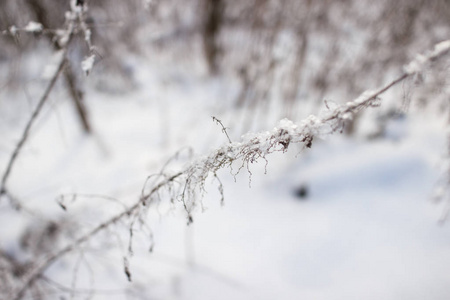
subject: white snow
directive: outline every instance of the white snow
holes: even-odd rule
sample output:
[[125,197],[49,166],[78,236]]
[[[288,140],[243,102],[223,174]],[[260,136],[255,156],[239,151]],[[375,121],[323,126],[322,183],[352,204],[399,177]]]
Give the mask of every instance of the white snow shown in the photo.
[[95,59],[95,55],[93,54],[84,59],[81,64],[81,67],[87,77],[89,75],[93,67]]
[[418,54],[414,60],[404,67],[404,72],[409,75],[418,73],[422,71],[427,63],[444,54],[450,50],[450,40],[445,40],[435,45],[434,49],[428,53],[424,54]]
[[[177,299],[195,300],[262,299],[301,299],[334,300],[347,299],[382,300],[415,299],[445,300],[450,298],[450,226],[437,224],[444,207],[429,201],[438,178],[445,141],[444,121],[437,117],[412,113],[407,119],[387,129],[399,137],[396,141],[385,139],[364,141],[334,134],[326,141],[314,142],[310,150],[292,144],[288,153],[271,154],[265,174],[265,160],[251,165],[251,189],[246,167],[236,177],[226,168],[217,174],[224,185],[225,201],[222,207],[216,180],[207,181],[205,197],[193,213],[194,223],[186,227],[186,215],[182,203],[170,201],[167,191],[161,191],[161,198],[148,211],[148,227],[135,227],[133,256],[128,260],[133,282],[129,283],[123,273],[123,256],[127,254],[129,220],[116,224],[85,246],[81,258],[78,252],[49,269],[47,275],[70,288],[74,278],[76,261],[81,261],[76,288],[96,290],[92,299]],[[84,232],[123,209],[121,204],[130,205],[139,199],[146,176],[158,173],[170,156],[183,147],[192,146],[200,162],[212,150],[222,146],[236,149],[255,137],[262,143],[280,129],[297,134],[304,126],[321,131],[321,120],[312,115],[304,121],[283,119],[277,124],[266,124],[269,130],[259,134],[249,134],[229,145],[220,128],[211,119],[211,115],[218,116],[234,137],[244,133],[235,131],[237,110],[223,110],[224,88],[220,84],[196,77],[189,73],[177,81],[162,80],[154,74],[157,66],[140,62],[131,64],[139,73],[139,89],[124,96],[100,94],[89,86],[86,101],[95,134],[90,136],[83,135],[65,90],[57,89],[42,114],[11,176],[9,187],[27,206],[53,220],[66,220],[69,243],[74,233]],[[28,224],[24,215],[10,211],[6,203],[1,202],[0,246],[12,253],[20,252],[17,237]],[[28,116],[21,107],[17,107],[20,122],[7,123],[0,108],[0,127],[5,136],[0,153],[0,170],[4,169],[12,148],[21,132]],[[61,210],[56,200],[62,192],[80,194],[75,201],[67,201],[67,211]],[[186,153],[166,167],[168,171],[178,170],[191,161]],[[295,196],[295,189],[304,184],[308,187],[308,195],[304,200]],[[41,81],[29,85],[32,95],[40,95],[44,86]],[[83,61],[82,69],[88,74],[95,60],[93,54]],[[19,96],[14,104],[1,102],[0,107],[22,103],[30,111],[33,106]],[[81,194],[110,196],[121,202],[99,197],[85,197]],[[225,155],[234,158],[236,153],[229,150]],[[153,254],[147,251],[153,245]]]
[[39,32],[43,30],[43,25],[37,22],[31,21],[25,26],[24,30],[28,32]]

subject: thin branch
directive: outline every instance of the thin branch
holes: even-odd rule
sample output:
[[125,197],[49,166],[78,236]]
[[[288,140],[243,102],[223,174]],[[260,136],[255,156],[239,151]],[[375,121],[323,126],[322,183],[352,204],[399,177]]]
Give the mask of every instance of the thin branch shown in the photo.
[[220,120],[213,116],[212,117],[213,121],[214,121],[219,125],[222,127],[222,131],[226,136],[230,144],[232,143],[232,142],[228,134],[226,129],[227,129]]
[[33,125],[40,113],[50,94],[54,87],[56,82],[64,68],[66,61],[66,56],[68,47],[66,46],[62,57],[57,70],[53,76],[40,100],[39,101],[28,122],[17,145],[16,146],[10,158],[5,171],[3,174],[0,187],[0,195],[5,194],[7,190],[6,185],[15,162],[19,155],[29,135],[31,129]]

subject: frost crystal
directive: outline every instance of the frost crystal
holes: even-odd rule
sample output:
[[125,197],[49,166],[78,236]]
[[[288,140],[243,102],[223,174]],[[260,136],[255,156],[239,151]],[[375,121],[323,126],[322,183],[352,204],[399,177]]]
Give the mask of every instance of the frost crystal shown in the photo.
[[87,77],[88,76],[93,66],[95,59],[95,55],[90,55],[83,60],[81,64],[82,69],[85,73]]
[[32,21],[30,21],[26,26],[24,29],[26,32],[39,32],[43,30],[43,25],[39,23]]

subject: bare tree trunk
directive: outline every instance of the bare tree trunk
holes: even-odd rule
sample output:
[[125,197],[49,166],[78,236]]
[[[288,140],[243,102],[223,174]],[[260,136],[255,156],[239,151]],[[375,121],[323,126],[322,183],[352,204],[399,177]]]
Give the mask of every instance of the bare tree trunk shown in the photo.
[[203,35],[203,42],[204,52],[208,65],[210,73],[214,74],[218,72],[218,56],[220,52],[220,48],[218,44],[218,35],[222,24],[223,14],[223,7],[224,5],[223,0],[204,0],[204,21],[202,25]]

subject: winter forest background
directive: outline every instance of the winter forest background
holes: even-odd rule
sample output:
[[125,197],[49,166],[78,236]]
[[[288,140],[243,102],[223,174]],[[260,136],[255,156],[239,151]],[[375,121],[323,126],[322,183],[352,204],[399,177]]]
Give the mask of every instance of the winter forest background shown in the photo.
[[320,0],[134,0],[130,1],[108,0],[1,0],[0,13],[0,299],[385,299],[450,299],[450,226],[446,222],[450,208],[450,2],[446,0]]

